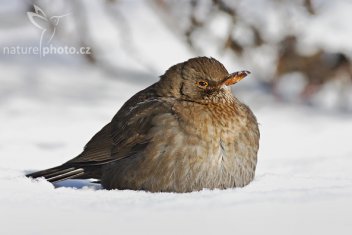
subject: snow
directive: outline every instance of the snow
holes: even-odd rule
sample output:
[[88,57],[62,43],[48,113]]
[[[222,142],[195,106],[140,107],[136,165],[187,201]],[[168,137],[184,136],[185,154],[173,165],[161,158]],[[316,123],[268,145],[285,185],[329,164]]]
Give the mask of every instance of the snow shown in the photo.
[[[155,82],[160,74],[172,64],[180,62],[194,55],[176,37],[159,23],[150,6],[137,6],[131,16],[132,39],[140,37],[154,24],[163,43],[157,43],[158,37],[144,37],[147,48],[137,39],[135,50],[142,54],[143,61],[151,66],[135,65],[139,59],[132,56],[123,65],[132,70],[137,69],[140,73],[117,77],[83,61],[80,57],[53,55],[44,60],[34,56],[12,56],[0,54],[0,186],[0,234],[195,234],[352,234],[351,216],[352,206],[352,150],[351,145],[352,119],[349,113],[334,113],[301,105],[276,102],[271,97],[260,92],[254,83],[256,76],[250,76],[234,87],[233,92],[252,108],[260,124],[261,139],[255,180],[247,187],[224,190],[206,190],[186,194],[164,193],[150,193],[141,191],[119,190],[108,191],[89,181],[72,180],[59,183],[54,186],[42,179],[34,180],[23,177],[25,173],[58,165],[79,154],[86,142],[109,121],[126,100],[138,91]],[[13,40],[13,44],[34,44],[38,41],[34,34],[27,38]],[[225,66],[230,70],[238,69],[226,61]],[[32,26],[28,24],[19,30],[30,31]],[[11,40],[5,40],[0,46],[11,45]],[[145,19],[146,27],[138,26],[140,21]],[[125,2],[123,7],[125,13],[130,6]],[[115,58],[121,62],[126,53]],[[0,30],[0,35],[10,36]],[[133,8],[138,3],[132,1]],[[222,59],[220,54],[216,58]]]

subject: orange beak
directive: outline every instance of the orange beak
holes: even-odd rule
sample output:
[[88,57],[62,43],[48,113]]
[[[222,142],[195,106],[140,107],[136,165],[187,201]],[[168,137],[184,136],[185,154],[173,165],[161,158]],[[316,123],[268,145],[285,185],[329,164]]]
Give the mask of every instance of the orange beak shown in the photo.
[[237,72],[232,73],[227,76],[222,84],[223,84],[227,86],[229,86],[234,84],[240,81],[244,78],[249,74],[251,73],[248,71],[239,71]]

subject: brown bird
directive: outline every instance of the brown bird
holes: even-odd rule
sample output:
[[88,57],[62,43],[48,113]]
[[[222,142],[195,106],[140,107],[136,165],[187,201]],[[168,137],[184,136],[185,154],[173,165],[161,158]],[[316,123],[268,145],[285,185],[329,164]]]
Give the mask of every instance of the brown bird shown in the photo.
[[44,177],[51,182],[77,178],[85,179],[90,178],[99,179],[103,187],[107,189],[121,189],[144,190],[154,192],[187,192],[200,190],[204,188],[213,189],[217,188],[221,189],[245,186],[253,180],[257,161],[257,153],[259,145],[259,131],[257,121],[251,110],[232,95],[229,86],[236,83],[248,75],[248,70],[229,74],[223,65],[213,58],[198,57],[175,65],[168,69],[158,82],[139,92],[126,102],[113,118],[111,122],[101,129],[88,143],[81,154],[60,166],[26,175],[33,178]]

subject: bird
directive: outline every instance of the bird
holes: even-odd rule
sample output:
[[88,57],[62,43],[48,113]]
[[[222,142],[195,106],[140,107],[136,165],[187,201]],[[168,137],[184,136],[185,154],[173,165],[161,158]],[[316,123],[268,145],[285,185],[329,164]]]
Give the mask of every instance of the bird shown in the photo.
[[249,71],[228,72],[222,63],[211,57],[195,57],[172,66],[160,77],[159,81],[132,96],[120,109],[108,124],[90,139],[81,154],[59,166],[25,175],[32,178],[43,177],[51,183],[68,179],[97,179],[104,189],[133,190],[139,191],[184,193],[206,189],[223,189],[247,186],[254,179],[257,160],[260,134],[256,117],[248,106],[244,104],[233,95],[230,86],[238,82],[248,75]]

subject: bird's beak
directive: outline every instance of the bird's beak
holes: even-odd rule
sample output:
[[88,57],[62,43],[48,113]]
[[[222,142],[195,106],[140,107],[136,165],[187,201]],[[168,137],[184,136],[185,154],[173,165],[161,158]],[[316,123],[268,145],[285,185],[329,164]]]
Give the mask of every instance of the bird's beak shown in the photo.
[[237,71],[239,72],[235,72],[230,74],[226,77],[222,83],[222,85],[224,85],[229,86],[234,84],[240,81],[244,78],[249,74],[251,73],[248,71]]

